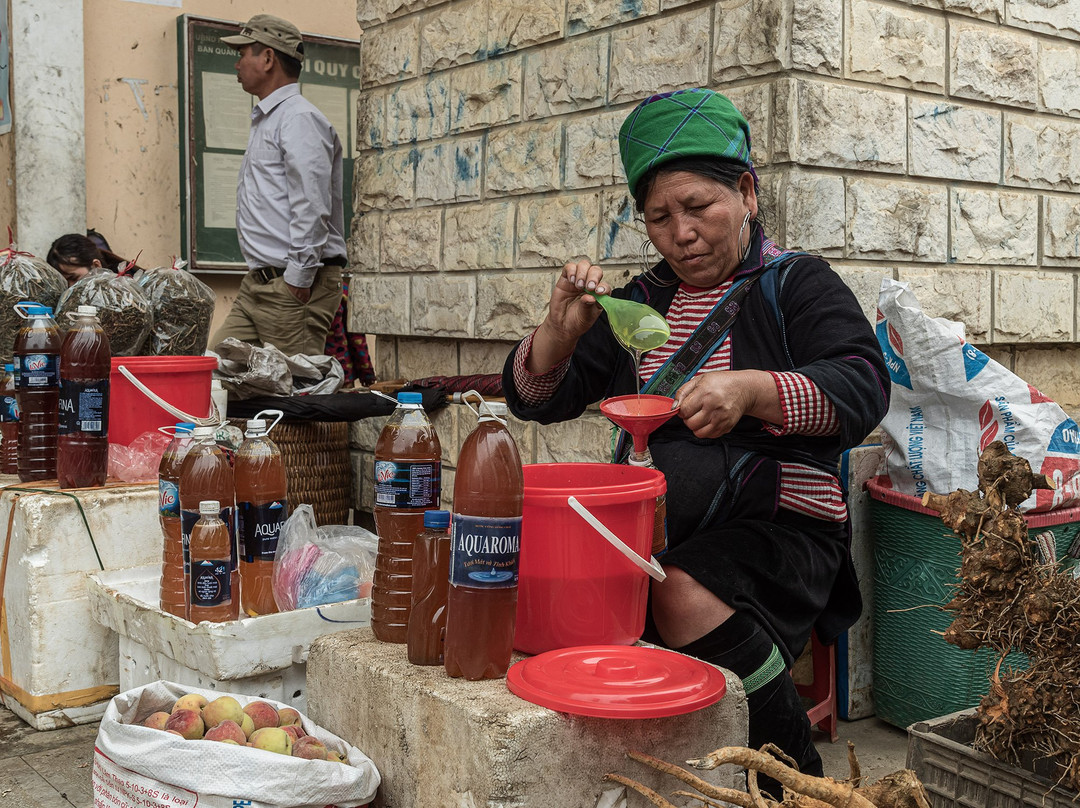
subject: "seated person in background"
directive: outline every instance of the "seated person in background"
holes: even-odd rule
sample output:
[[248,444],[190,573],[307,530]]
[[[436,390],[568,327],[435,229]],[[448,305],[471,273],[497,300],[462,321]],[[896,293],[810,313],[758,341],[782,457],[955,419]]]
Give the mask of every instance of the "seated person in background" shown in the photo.
[[[823,259],[783,249],[765,237],[750,156],[750,125],[726,97],[705,88],[655,95],[635,107],[621,128],[618,142],[629,186],[649,238],[663,260],[615,290],[603,269],[587,260],[567,262],[558,277],[544,322],[507,357],[502,386],[514,416],[547,424],[577,418],[590,405],[608,397],[634,393],[640,380],[641,392],[673,396],[681,411],[652,434],[648,448],[667,481],[668,551],[660,558],[668,578],[652,582],[646,639],[729,669],[742,678],[748,701],[750,747],[775,742],[808,774],[823,774],[806,714],[788,670],[815,630],[829,644],[860,616],[861,600],[849,551],[850,520],[837,470],[841,453],[870,434],[888,409],[890,379],[874,333],[853,293]],[[645,302],[667,316],[672,329],[668,343],[644,355],[637,369],[630,354],[618,345],[594,296],[601,293]]]
[[88,237],[78,234],[66,234],[56,239],[51,246],[45,260],[63,275],[70,286],[96,268],[103,268],[104,258],[98,247]]
[[[69,287],[96,268],[105,268],[116,272],[127,261],[109,250],[108,242],[97,231],[89,230],[87,236],[76,234],[66,234],[56,239],[51,246],[45,261],[60,272],[67,279]],[[141,269],[133,263],[127,270],[129,274],[137,274]]]

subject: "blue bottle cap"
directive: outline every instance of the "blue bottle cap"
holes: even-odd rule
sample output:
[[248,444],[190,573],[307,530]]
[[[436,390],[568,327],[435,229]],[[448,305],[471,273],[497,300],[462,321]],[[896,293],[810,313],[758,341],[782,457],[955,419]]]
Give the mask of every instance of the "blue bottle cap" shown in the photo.
[[396,394],[398,403],[410,403],[417,404],[422,403],[422,394],[415,392],[400,392]]
[[450,512],[445,510],[427,510],[424,514],[424,529],[443,530],[448,528],[450,524],[451,518]]
[[195,429],[195,424],[190,422],[180,422],[175,424],[175,432],[191,432]]
[[13,372],[14,370],[14,365],[13,363],[9,363],[4,365],[4,368],[6,372]]

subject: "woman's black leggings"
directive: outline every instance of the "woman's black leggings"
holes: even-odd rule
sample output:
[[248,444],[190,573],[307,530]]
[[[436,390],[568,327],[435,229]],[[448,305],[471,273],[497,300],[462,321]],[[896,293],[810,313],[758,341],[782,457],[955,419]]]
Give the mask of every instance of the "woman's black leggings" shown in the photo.
[[[769,635],[752,616],[738,612],[710,633],[676,650],[680,652],[729,669],[742,679],[747,693],[749,721],[749,747],[759,749],[764,743],[773,743],[795,760],[803,773],[822,776],[822,761],[811,739],[811,727],[804,707],[778,648]],[[782,795],[779,785],[770,779],[759,777],[759,786],[779,799]]]

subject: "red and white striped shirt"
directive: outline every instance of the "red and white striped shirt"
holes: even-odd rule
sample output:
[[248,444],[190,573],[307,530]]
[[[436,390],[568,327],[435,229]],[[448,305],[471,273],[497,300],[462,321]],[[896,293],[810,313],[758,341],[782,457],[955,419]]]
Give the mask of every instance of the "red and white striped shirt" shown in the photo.
[[[832,435],[839,433],[839,421],[833,404],[809,378],[797,372],[770,372],[776,384],[784,423],[763,425],[766,430],[777,436],[794,434],[814,436]],[[835,475],[807,465],[795,463],[781,463],[779,504],[786,509],[828,521],[843,521],[848,517],[839,480]],[[671,335],[666,344],[642,356],[640,371],[643,382],[647,381],[684,343],[730,287],[731,280],[711,289],[703,289],[681,284],[665,316],[671,329]],[[543,374],[532,374],[525,367],[534,335],[529,335],[518,348],[514,362],[514,377],[518,394],[525,403],[536,406],[552,398],[566,375],[570,361],[569,356]],[[731,339],[730,334],[697,373],[731,370]]]

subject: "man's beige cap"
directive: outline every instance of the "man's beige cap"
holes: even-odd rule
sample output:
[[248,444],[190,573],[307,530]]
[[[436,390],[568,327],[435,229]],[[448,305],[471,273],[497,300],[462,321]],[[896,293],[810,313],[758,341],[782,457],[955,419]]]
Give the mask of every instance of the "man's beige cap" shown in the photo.
[[252,17],[243,25],[238,35],[221,37],[221,41],[235,48],[259,42],[296,59],[302,62],[304,47],[302,37],[298,28],[286,20],[268,14],[260,14]]

